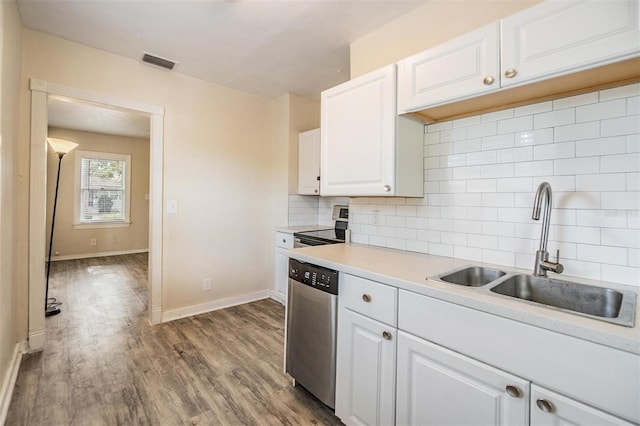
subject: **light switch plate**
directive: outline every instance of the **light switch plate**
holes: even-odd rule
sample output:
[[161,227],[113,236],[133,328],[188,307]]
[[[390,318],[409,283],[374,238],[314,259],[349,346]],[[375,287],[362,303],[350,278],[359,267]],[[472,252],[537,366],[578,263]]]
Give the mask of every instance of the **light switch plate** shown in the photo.
[[167,200],[166,204],[167,214],[177,214],[177,208],[178,210],[177,204],[177,200]]

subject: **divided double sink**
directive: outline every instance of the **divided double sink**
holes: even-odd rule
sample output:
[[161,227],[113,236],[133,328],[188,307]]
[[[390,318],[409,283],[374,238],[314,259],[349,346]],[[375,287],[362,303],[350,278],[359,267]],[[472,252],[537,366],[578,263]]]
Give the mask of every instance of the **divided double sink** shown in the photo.
[[523,274],[509,273],[496,269],[477,266],[467,266],[444,273],[431,278],[437,281],[469,287],[479,287],[480,292],[486,290],[494,294],[548,307],[628,327],[634,327],[636,304],[636,292],[589,285],[559,279]]

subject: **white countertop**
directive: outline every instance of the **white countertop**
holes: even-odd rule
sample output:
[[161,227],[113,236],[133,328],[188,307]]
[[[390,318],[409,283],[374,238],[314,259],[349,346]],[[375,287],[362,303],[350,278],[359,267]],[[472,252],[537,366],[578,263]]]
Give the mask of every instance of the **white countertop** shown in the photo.
[[320,230],[333,229],[333,226],[325,225],[305,225],[301,226],[295,226],[277,227],[274,229],[278,232],[281,232],[291,234],[298,232],[304,232],[315,231]]
[[[480,287],[476,288],[438,282],[427,278],[467,265],[477,265],[490,266],[504,271],[530,274],[531,271],[469,261],[356,244],[335,244],[286,250],[291,257],[383,283],[399,288],[532,325],[636,354],[640,354],[640,328],[638,324],[640,313],[640,299],[636,305],[635,327],[624,327],[503,296],[498,295]],[[558,279],[565,279],[580,283],[632,291],[638,294],[640,289],[633,287],[559,275]]]

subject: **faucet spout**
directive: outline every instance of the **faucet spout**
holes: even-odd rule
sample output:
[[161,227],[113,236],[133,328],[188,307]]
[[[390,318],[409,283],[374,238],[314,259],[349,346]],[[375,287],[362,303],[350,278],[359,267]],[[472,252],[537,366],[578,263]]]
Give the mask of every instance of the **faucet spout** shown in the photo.
[[[536,258],[534,268],[534,275],[547,277],[547,270],[558,273],[563,273],[563,265],[556,262],[550,262],[548,259],[549,256],[547,251],[548,237],[550,225],[550,219],[552,207],[552,192],[551,185],[547,182],[542,182],[538,187],[535,196],[532,217],[533,220],[539,220],[542,207],[543,198],[546,202],[543,216],[539,250],[536,253]],[[556,259],[559,261],[559,251]]]

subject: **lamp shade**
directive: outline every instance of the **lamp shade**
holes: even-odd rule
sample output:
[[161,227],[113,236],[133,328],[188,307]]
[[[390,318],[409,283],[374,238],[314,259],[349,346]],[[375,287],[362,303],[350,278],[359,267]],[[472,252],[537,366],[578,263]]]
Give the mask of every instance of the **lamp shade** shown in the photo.
[[55,152],[60,155],[60,154],[64,155],[66,154],[78,146],[78,144],[66,140],[54,138],[47,138],[48,143]]

